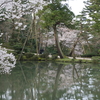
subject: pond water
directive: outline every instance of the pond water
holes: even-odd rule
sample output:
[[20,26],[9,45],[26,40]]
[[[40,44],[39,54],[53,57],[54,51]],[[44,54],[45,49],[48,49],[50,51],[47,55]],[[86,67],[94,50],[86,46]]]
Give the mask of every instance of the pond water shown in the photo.
[[100,100],[100,65],[86,64],[75,64],[73,63],[63,64],[51,62],[17,62],[16,67],[12,69],[11,73],[7,74],[0,74],[0,100]]

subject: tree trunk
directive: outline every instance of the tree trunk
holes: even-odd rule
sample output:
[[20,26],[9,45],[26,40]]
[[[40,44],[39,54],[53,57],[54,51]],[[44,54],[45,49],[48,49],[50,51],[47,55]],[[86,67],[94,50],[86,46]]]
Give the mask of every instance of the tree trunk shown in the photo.
[[39,53],[38,46],[38,35],[36,29],[36,17],[34,12],[33,26],[33,32],[35,36],[36,46],[36,53],[38,54]]
[[69,54],[69,56],[72,56],[73,53],[77,44],[77,42],[78,42],[80,37],[78,37],[73,46]]
[[25,40],[22,48],[21,53],[19,56],[18,61],[20,60],[23,54],[23,50],[24,50],[28,37],[28,35]]
[[55,24],[53,27],[54,30],[55,42],[58,52],[58,53],[60,57],[60,58],[64,58],[64,55],[62,51],[58,40],[58,36],[56,26]]

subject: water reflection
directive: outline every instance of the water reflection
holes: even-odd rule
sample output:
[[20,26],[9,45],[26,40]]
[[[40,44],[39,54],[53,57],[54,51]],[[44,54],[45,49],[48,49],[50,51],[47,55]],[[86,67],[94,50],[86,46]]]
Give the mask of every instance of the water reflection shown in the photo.
[[99,94],[100,92],[100,84],[99,86],[100,80],[100,70],[99,65],[94,65],[96,66],[89,64],[73,64],[75,63],[69,64],[62,64],[47,62],[18,62],[16,65],[16,66],[12,71],[10,75],[6,74],[2,75],[0,75],[0,100],[99,100],[100,98]]

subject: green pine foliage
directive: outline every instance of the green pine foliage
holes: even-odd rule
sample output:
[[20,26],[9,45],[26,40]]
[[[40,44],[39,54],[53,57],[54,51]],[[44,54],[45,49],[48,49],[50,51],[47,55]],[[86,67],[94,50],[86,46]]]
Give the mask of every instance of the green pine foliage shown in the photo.
[[54,25],[59,25],[60,23],[64,23],[67,27],[71,27],[72,26],[72,22],[71,24],[73,17],[74,19],[74,15],[73,12],[71,12],[67,6],[68,5],[64,5],[60,3],[52,3],[50,4],[46,5],[48,6],[44,6],[43,10],[39,11],[38,15],[42,15],[41,16],[42,23],[41,21],[42,26],[46,28],[51,27]]

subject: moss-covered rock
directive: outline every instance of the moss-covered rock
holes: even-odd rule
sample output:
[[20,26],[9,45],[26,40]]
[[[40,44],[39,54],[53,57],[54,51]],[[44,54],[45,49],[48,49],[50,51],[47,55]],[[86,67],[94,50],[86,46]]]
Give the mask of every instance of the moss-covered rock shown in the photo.
[[20,59],[22,61],[27,61],[27,59],[25,55],[22,55]]

